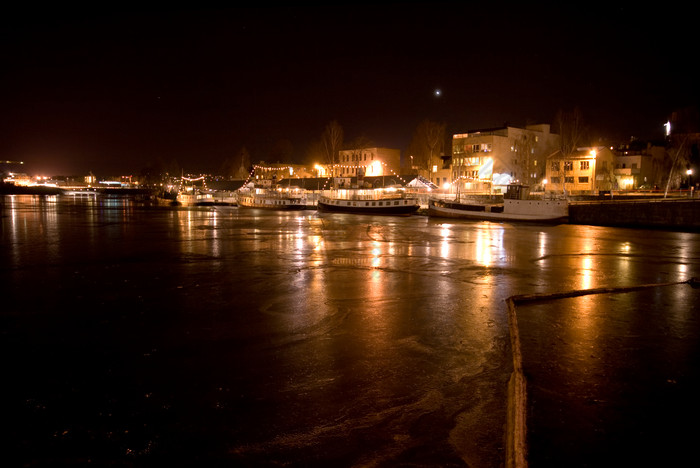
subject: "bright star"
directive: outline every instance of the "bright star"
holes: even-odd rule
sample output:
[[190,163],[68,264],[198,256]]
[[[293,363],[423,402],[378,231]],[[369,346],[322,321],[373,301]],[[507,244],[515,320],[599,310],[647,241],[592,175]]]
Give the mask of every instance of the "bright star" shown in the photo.
[[436,89],[434,92],[434,94],[436,97],[440,97],[441,95],[441,91],[440,89]]

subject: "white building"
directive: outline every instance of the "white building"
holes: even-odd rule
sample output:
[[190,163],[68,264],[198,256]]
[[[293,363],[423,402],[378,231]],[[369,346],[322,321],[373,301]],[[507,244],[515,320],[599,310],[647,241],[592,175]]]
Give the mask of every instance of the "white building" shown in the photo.
[[559,148],[560,136],[551,132],[549,123],[520,128],[508,126],[490,129],[476,130],[465,133],[453,135],[451,166],[453,183],[459,183],[461,191],[500,191],[509,183],[516,182],[535,187],[539,187],[546,176],[546,158]]

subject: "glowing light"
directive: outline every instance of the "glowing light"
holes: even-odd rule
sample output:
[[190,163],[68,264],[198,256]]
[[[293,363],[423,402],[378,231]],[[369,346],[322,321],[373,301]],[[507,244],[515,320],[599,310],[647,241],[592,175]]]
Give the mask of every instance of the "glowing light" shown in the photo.
[[479,179],[490,179],[493,174],[493,159],[489,157],[485,160],[483,165],[479,168],[478,175]]

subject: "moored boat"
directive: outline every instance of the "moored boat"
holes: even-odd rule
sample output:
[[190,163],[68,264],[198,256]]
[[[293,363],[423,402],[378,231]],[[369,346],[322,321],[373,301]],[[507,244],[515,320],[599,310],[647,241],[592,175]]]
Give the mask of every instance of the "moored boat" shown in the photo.
[[212,205],[214,201],[211,193],[203,191],[195,190],[189,191],[182,191],[177,194],[176,199],[176,205],[187,207],[188,206],[207,206]]
[[307,207],[305,192],[297,187],[258,188],[254,187],[240,190],[237,197],[237,202],[239,207],[273,210],[305,210]]
[[417,198],[407,196],[403,189],[390,188],[388,189],[345,189],[334,190],[332,196],[322,195],[317,202],[317,210],[325,212],[347,213],[377,215],[400,215],[407,216],[416,212],[420,206]]
[[430,199],[428,207],[428,216],[445,218],[501,221],[515,221],[545,223],[560,223],[568,221],[568,200],[559,200],[531,199],[527,198],[527,188],[519,185],[510,185],[504,197],[503,203],[495,204],[474,203],[436,199]]

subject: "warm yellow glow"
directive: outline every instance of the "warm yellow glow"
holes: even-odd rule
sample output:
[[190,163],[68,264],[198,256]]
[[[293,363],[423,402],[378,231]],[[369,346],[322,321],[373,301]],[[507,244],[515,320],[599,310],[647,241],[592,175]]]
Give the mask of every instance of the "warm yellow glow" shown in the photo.
[[596,150],[594,149],[592,149],[590,154],[592,158],[595,158],[597,154]]
[[438,169],[438,166],[437,165],[433,165],[432,170],[433,173],[436,173]]
[[382,163],[379,161],[375,161],[366,167],[366,175],[371,176],[376,176],[383,175],[383,170]]

